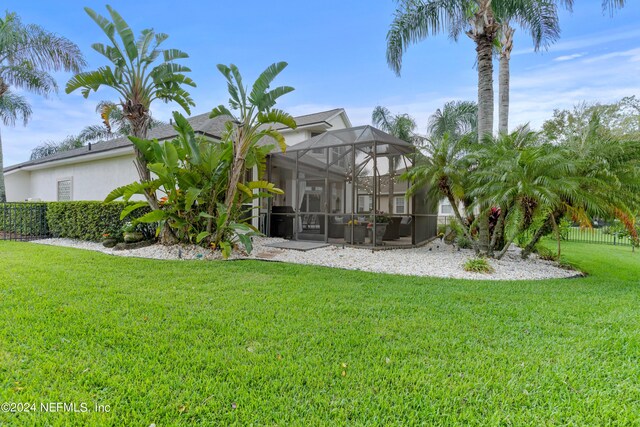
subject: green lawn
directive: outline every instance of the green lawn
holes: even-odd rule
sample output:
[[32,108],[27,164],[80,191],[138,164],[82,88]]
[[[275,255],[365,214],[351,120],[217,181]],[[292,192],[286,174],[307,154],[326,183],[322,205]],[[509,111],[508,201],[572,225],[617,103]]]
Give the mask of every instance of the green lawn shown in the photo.
[[562,246],[568,260],[590,272],[589,278],[532,282],[485,282],[401,277],[274,263],[253,262],[160,261],[116,258],[92,252],[0,241],[0,402],[59,402],[110,405],[110,412],[68,413],[0,413],[0,425],[158,425],[414,425],[640,425],[640,255],[627,248],[572,243]]

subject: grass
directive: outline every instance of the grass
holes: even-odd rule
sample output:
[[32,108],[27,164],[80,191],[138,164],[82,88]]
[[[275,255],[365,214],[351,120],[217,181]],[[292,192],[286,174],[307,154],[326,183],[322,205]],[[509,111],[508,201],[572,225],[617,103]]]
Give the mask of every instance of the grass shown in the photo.
[[640,255],[625,248],[571,243],[563,246],[565,259],[584,268],[591,275],[583,279],[514,282],[470,281],[404,277],[274,263],[247,262],[158,261],[118,258],[85,251],[0,241],[0,402],[59,402],[110,405],[110,412],[0,413],[0,425],[222,425],[610,425],[638,425],[640,421]]
[[485,258],[471,258],[465,262],[463,267],[465,271],[475,272],[480,273],[490,273],[494,271],[494,270]]

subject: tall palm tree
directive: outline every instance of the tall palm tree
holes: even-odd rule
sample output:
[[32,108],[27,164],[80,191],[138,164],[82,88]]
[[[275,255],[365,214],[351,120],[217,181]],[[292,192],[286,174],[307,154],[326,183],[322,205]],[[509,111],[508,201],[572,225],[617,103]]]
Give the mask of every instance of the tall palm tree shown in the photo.
[[473,40],[476,46],[476,56],[478,75],[478,140],[482,140],[483,135],[493,133],[494,102],[492,54],[502,20],[509,18],[528,28],[557,26],[556,1],[548,0],[400,0],[387,37],[387,63],[398,75],[401,69],[403,54],[410,45],[441,32],[445,32],[456,41],[463,31]]
[[428,126],[428,131],[431,138],[436,139],[442,139],[446,133],[450,138],[459,139],[464,135],[471,133],[477,133],[477,122],[478,110],[476,102],[470,101],[448,101],[442,109],[437,109],[436,112],[429,117]]
[[[400,139],[410,143],[414,143],[417,137],[415,130],[417,125],[414,119],[407,114],[392,114],[386,107],[380,106],[376,106],[372,113],[372,121],[373,125],[378,127],[382,130]],[[400,155],[389,155],[388,160],[389,164],[388,205],[388,210],[389,214],[393,214],[394,202],[395,182],[397,169],[399,164]]]
[[[173,61],[188,58],[188,54],[176,49],[163,49],[159,46],[168,38],[167,34],[157,33],[152,29],[144,29],[136,41],[133,31],[119,13],[107,5],[111,21],[89,8],[85,8],[86,12],[102,30],[110,41],[109,46],[98,42],[91,46],[112,64],[100,67],[96,70],[77,74],[66,84],[66,92],[70,93],[79,89],[85,98],[93,91],[97,91],[102,86],[110,87],[117,92],[120,98],[120,107],[131,128],[132,135],[145,140],[150,124],[150,108],[153,101],[175,102],[190,114],[190,107],[195,105],[188,92],[184,90],[183,85],[195,87],[195,83],[184,74],[192,70]],[[150,180],[150,174],[144,154],[136,148],[136,167],[142,183]],[[147,193],[147,198],[153,208],[157,208],[155,194]]]
[[[17,121],[21,121],[25,126],[30,118],[32,113],[31,107],[25,97],[12,93],[11,90],[7,90],[0,98],[0,122],[6,126],[15,126]],[[3,173],[3,163],[2,140],[0,134],[0,203],[7,201],[6,200],[6,192]]]
[[[57,83],[49,72],[62,70],[67,71],[78,72],[86,64],[78,47],[67,39],[54,33],[49,32],[40,26],[33,24],[25,25],[15,13],[6,12],[4,17],[0,19],[0,113],[3,124],[8,125],[14,125],[17,119],[21,119],[25,125],[32,113],[26,99],[10,91],[11,86],[46,96],[57,91]],[[2,147],[0,140],[0,203],[6,199],[3,170]]]

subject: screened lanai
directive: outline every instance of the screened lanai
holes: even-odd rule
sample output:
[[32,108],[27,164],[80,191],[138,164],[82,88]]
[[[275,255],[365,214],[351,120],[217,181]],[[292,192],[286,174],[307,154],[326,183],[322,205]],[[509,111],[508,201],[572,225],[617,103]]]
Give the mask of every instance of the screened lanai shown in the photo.
[[288,148],[286,153],[274,153],[268,159],[268,179],[285,192],[265,201],[267,235],[289,239],[320,241],[331,243],[379,247],[416,245],[436,235],[437,219],[434,211],[429,210],[423,193],[410,198],[405,197],[409,185],[399,177],[411,166],[415,147],[369,125],[326,132]]

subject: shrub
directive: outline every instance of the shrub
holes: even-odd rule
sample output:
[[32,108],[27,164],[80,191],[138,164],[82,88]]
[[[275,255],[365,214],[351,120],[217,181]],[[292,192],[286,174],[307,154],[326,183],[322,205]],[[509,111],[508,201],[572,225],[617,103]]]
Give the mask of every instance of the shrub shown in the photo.
[[464,249],[468,249],[472,248],[472,243],[466,236],[462,235],[456,238],[456,244],[459,248]]
[[493,267],[489,264],[487,260],[483,258],[471,258],[465,262],[464,266],[464,270],[466,271],[480,273],[491,273],[494,271]]
[[46,216],[47,205],[44,203],[38,203],[23,202],[19,203],[0,203],[0,231],[15,233],[25,236],[43,236],[48,234]]
[[539,244],[535,246],[534,251],[541,259],[549,261],[555,261],[557,258],[556,254],[554,254],[554,252],[548,248],[540,244]]
[[[92,241],[99,241],[103,238],[103,234],[108,234],[117,239],[122,239],[122,226],[131,219],[120,220],[120,214],[127,204],[123,202],[117,202],[106,204],[96,201],[80,201],[76,202],[54,202],[48,203],[47,216],[47,221],[50,233],[55,237],[69,238]],[[146,227],[139,230],[148,238],[153,236],[152,227]],[[149,212],[149,208],[143,208],[136,211],[136,215],[143,215]]]

